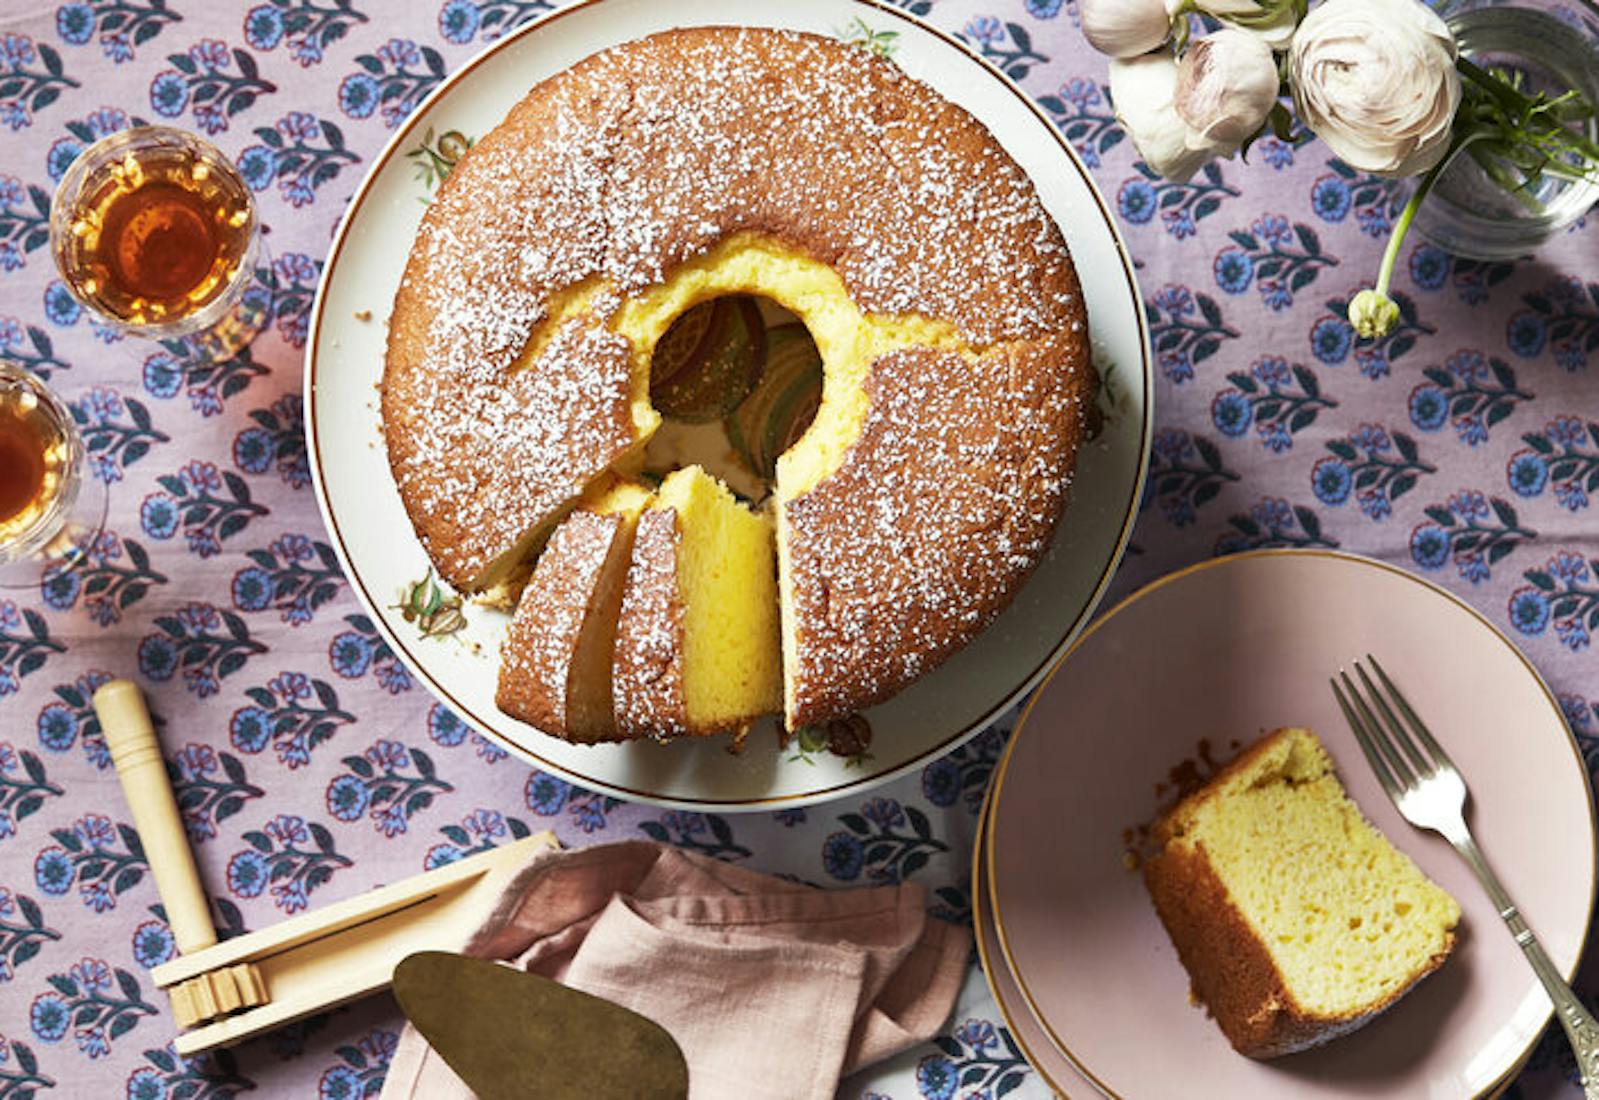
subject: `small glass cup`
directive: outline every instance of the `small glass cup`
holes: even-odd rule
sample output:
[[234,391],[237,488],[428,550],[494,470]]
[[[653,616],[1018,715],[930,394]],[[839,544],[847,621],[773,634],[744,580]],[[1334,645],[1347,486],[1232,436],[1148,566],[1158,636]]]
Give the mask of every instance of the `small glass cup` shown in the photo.
[[23,367],[0,358],[0,589],[36,587],[42,580],[75,570],[90,557],[104,528],[109,493],[102,483],[85,477],[85,448],[70,411],[40,378]]
[[185,342],[196,354],[209,358],[227,358],[241,349],[267,324],[271,290],[255,278],[263,249],[253,194],[237,170],[215,146],[191,133],[166,127],[142,126],[108,135],[84,150],[70,165],[55,193],[49,222],[54,260],[68,288],[81,303],[118,331],[152,340]]
[[[1455,34],[1462,54],[1482,64],[1511,67],[1521,72],[1532,90],[1557,95],[1572,88],[1599,104],[1599,3],[1589,0],[1434,0],[1433,5]],[[1546,176],[1533,194],[1536,210],[1496,184],[1470,156],[1460,156],[1439,178],[1431,194],[1417,210],[1415,227],[1453,255],[1484,260],[1508,259],[1526,255],[1585,215],[1599,199],[1599,183]],[[1584,126],[1587,138],[1599,138],[1599,125],[1590,119]],[[1411,179],[1397,198],[1401,206],[1416,182]]]

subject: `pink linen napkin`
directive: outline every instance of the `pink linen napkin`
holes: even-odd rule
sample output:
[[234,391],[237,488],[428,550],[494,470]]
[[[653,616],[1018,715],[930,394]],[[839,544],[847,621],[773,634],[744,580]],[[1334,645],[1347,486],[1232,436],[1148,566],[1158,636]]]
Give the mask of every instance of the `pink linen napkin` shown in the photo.
[[[839,1078],[933,1036],[953,1006],[971,948],[969,932],[925,915],[923,889],[915,883],[854,890],[822,890],[741,869],[716,860],[653,843],[631,842],[541,855],[512,884],[489,919],[461,949],[465,954],[499,959],[617,1002],[661,1024],[681,1045],[690,1068],[690,1100],[826,1100],[834,1095]],[[381,1100],[464,1100],[473,1094],[409,1024],[388,1070]]]

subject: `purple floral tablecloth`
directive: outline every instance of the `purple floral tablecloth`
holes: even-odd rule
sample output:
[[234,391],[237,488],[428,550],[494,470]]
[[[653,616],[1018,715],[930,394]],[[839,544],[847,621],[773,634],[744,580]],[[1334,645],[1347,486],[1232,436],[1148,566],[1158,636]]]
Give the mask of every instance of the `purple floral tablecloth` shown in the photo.
[[[174,1057],[167,1006],[146,973],[174,948],[87,700],[112,675],[138,675],[161,719],[198,859],[224,931],[252,928],[545,827],[571,846],[646,836],[826,885],[921,880],[939,917],[970,921],[968,867],[979,799],[1009,724],[871,796],[803,810],[730,817],[663,812],[579,789],[506,756],[425,695],[379,640],[336,567],[309,486],[300,389],[307,316],[331,232],[370,159],[402,118],[466,56],[551,6],[538,0],[97,0],[60,4],[0,1],[0,352],[46,376],[71,403],[110,498],[110,529],[83,578],[0,597],[0,1096],[224,1098],[245,1091],[333,1099],[377,1094],[400,1022],[391,1000],[379,997],[246,1046],[206,1068]],[[1390,220],[1383,185],[1335,163],[1322,146],[1260,142],[1248,163],[1224,162],[1182,186],[1150,178],[1114,121],[1104,91],[1105,65],[1079,38],[1074,0],[904,0],[940,26],[957,31],[1034,94],[1087,161],[1119,213],[1140,273],[1158,355],[1155,452],[1147,496],[1117,593],[1192,561],[1257,546],[1341,546],[1410,567],[1462,595],[1520,643],[1556,689],[1590,764],[1599,761],[1598,552],[1589,502],[1599,483],[1599,225],[1580,225],[1528,261],[1480,264],[1413,241],[1395,283],[1404,321],[1379,343],[1355,339],[1343,303],[1372,279]],[[111,336],[85,316],[56,278],[45,243],[49,193],[76,152],[96,138],[140,120],[203,130],[243,167],[269,228],[275,323],[245,354],[217,364]],[[1023,1097],[1048,1091],[1021,1059],[975,969],[944,1037],[844,1087],[849,1097]],[[1575,1096],[1573,1062],[1562,1041],[1544,1041],[1509,1096]]]

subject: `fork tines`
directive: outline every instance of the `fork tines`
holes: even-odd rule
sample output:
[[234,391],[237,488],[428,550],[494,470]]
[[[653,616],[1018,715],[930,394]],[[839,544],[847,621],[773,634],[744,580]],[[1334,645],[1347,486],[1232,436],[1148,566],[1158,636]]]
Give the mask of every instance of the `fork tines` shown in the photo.
[[[1376,659],[1368,653],[1365,659],[1376,673],[1382,688],[1374,684],[1360,661],[1354,662],[1354,669],[1365,690],[1364,696],[1343,670],[1330,682],[1336,697],[1364,753],[1387,793],[1392,797],[1441,770],[1454,770],[1454,764]],[[1366,700],[1368,696],[1374,704],[1381,721]]]

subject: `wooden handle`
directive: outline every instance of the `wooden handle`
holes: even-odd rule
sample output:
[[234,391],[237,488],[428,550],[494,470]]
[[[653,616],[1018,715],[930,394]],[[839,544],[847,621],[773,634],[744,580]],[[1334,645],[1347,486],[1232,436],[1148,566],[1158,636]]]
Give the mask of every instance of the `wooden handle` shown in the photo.
[[106,683],[94,693],[93,702],[106,744],[118,774],[179,951],[185,954],[215,945],[217,937],[168,777],[158,741],[140,688],[124,678]]

